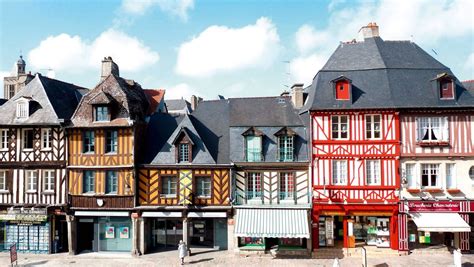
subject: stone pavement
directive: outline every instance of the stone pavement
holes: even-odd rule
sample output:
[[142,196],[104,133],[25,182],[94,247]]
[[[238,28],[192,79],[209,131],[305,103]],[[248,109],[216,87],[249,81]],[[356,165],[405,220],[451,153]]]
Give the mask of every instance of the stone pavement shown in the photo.
[[[177,250],[150,254],[135,258],[128,254],[108,253],[91,253],[72,256],[65,254],[40,255],[32,254],[19,254],[19,266],[37,266],[41,267],[51,266],[94,267],[148,267],[157,266],[161,267],[170,266],[179,266]],[[230,252],[202,250],[193,249],[194,256],[186,258],[185,266],[221,266],[225,267],[236,266],[251,266],[255,267],[274,266],[280,266],[285,267],[296,266],[329,267],[333,266],[334,259],[275,259],[266,256],[262,257],[256,256],[243,257]],[[370,266],[382,267],[395,266],[427,266],[431,267],[440,266],[452,266],[452,255],[412,255],[406,256],[396,256],[369,258],[368,262]],[[340,266],[344,267],[361,266],[361,257],[347,257],[340,260]],[[474,255],[463,255],[463,266],[474,266]],[[9,266],[9,253],[0,253],[0,266]]]

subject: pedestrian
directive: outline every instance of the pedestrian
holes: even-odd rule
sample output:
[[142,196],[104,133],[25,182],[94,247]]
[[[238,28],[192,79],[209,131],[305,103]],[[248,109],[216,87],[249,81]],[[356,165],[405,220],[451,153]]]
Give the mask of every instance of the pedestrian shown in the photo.
[[458,248],[454,250],[453,249],[454,266],[457,267],[461,267],[462,265],[462,254],[460,249]]
[[181,240],[180,240],[178,248],[179,256],[179,257],[181,260],[181,265],[185,264],[184,263],[184,256],[185,258],[188,254],[188,251],[186,243]]

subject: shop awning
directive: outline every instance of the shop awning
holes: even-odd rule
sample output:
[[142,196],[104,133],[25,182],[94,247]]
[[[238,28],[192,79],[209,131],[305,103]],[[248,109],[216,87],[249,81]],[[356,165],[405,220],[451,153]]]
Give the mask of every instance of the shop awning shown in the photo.
[[458,213],[410,213],[410,215],[417,226],[418,231],[439,232],[470,232],[471,230],[470,226],[464,221]]
[[282,238],[310,238],[308,215],[307,210],[301,209],[236,209],[236,219],[235,236],[240,237],[259,237]]

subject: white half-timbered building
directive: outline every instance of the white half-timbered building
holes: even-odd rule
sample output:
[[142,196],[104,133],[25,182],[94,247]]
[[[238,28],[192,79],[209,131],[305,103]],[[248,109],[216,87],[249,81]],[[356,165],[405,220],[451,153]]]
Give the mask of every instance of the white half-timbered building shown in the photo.
[[32,81],[0,107],[0,226],[5,234],[1,236],[1,249],[8,250],[12,244],[16,243],[18,251],[22,252],[43,253],[59,252],[67,249],[67,226],[65,220],[65,213],[67,205],[66,160],[66,138],[63,126],[69,120],[85,89],[60,81],[48,78],[37,74]]

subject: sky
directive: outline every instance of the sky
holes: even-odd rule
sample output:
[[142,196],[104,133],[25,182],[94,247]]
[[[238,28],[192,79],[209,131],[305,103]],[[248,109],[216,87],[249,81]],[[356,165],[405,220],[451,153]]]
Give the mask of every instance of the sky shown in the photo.
[[135,80],[147,89],[166,89],[165,99],[188,98],[193,94],[208,99],[216,99],[218,94],[228,97],[278,95],[296,83],[310,84],[314,76],[341,42],[359,38],[358,30],[370,22],[375,22],[379,25],[381,38],[387,40],[411,40],[452,70],[460,80],[474,79],[474,0],[383,0],[379,1],[317,0],[259,0],[101,0],[0,0],[0,76],[3,89],[3,77],[10,74],[21,53],[27,64],[27,70],[92,89],[99,81],[101,60],[110,55],[119,66],[121,77]]

